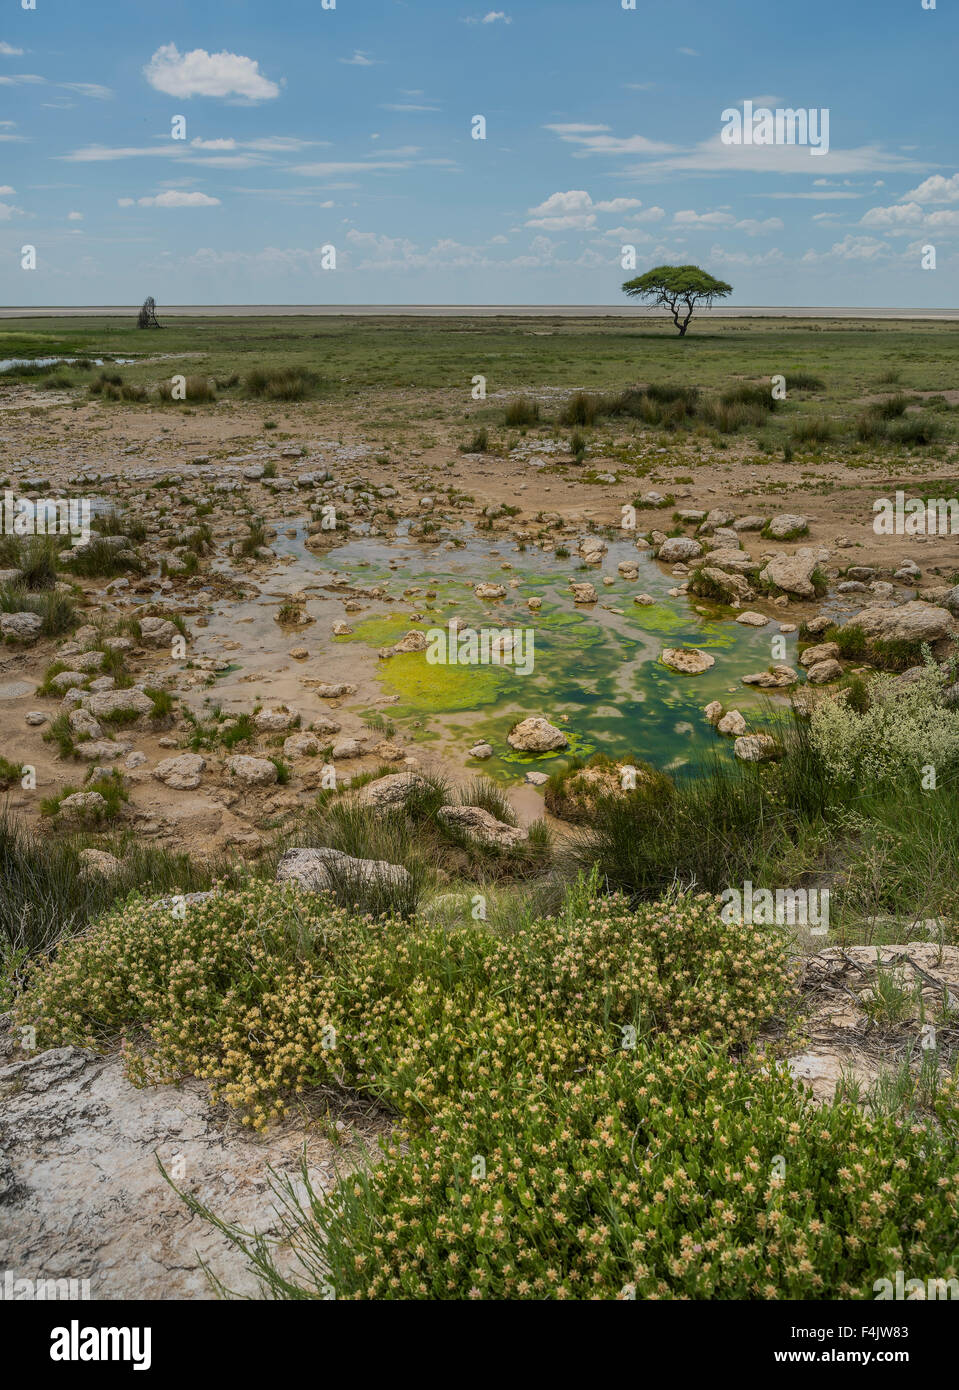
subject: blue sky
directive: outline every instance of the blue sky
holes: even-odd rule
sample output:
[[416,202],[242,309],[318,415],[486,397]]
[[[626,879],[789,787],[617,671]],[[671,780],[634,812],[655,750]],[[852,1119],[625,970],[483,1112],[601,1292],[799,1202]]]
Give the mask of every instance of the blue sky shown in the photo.
[[[494,0],[495,8],[450,0],[317,0],[164,0],[160,3],[36,0],[35,11],[6,0],[0,18],[0,300],[7,304],[135,303],[151,292],[160,303],[622,303],[622,247],[635,246],[637,272],[657,264],[695,262],[734,284],[734,304],[959,306],[959,145],[956,134],[957,16],[951,0],[923,10],[922,0],[810,1],[797,8],[682,0],[625,10],[619,0]],[[750,100],[759,106],[829,110],[829,153],[798,145],[723,144],[721,113]],[[24,245],[36,246],[37,269],[20,269]],[[476,115],[486,117],[486,140],[471,138]],[[323,269],[322,247],[335,247],[336,270]],[[186,119],[186,139],[171,138],[176,115]]]

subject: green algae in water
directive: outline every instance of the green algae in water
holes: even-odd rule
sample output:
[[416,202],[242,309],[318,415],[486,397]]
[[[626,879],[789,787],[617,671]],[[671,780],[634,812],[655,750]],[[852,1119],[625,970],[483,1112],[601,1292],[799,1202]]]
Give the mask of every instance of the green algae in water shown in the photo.
[[384,662],[385,669],[379,673],[381,682],[390,692],[401,696],[394,712],[401,717],[432,712],[460,711],[493,704],[511,693],[517,677],[509,667],[431,664],[426,661],[424,652],[399,654]]
[[[483,774],[514,783],[520,771],[542,764],[547,772],[571,757],[601,751],[614,758],[640,758],[660,768],[694,768],[715,756],[733,758],[733,740],[719,737],[702,712],[711,699],[742,710],[753,730],[764,726],[768,706],[759,693],[740,684],[742,673],[769,666],[771,628],[765,632],[737,625],[727,611],[712,606],[699,614],[687,598],[665,596],[674,581],[641,555],[639,582],[606,585],[599,607],[574,606],[568,587],[570,562],[529,551],[527,567],[492,576],[497,558],[476,547],[448,555],[456,577],[437,570],[448,558],[417,556],[409,568],[393,569],[387,578],[438,593],[432,607],[423,608],[422,594],[404,596],[410,607],[419,606],[424,621],[413,624],[406,612],[365,619],[345,641],[361,641],[375,648],[392,646],[409,630],[445,629],[454,614],[476,629],[532,628],[535,634],[535,663],[533,673],[523,677],[512,666],[428,664],[424,653],[402,654],[380,662],[377,676],[385,691],[400,697],[390,714],[418,719],[426,737],[445,740],[463,755],[474,742],[490,741],[497,753],[481,764]],[[505,738],[516,721],[540,713],[563,729],[571,747],[548,755],[510,751]],[[659,658],[665,646],[693,646],[716,653],[716,666],[699,676],[684,676],[666,668]],[[479,581],[508,583],[513,578],[521,583],[498,601],[477,601],[471,586]],[[604,568],[614,567],[619,557],[636,559],[632,546],[613,543]],[[653,605],[637,606],[631,600],[644,589],[657,598]],[[525,601],[534,593],[544,605],[533,614]]]

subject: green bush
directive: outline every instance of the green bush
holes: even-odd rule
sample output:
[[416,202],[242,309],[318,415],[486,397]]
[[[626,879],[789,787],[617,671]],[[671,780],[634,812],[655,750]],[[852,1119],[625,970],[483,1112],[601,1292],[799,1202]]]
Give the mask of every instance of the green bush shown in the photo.
[[283,1279],[267,1242],[230,1231],[273,1296],[347,1299],[461,1300],[710,1299],[874,1299],[874,1282],[906,1266],[928,1277],[954,1278],[959,1267],[954,1239],[959,1202],[954,1090],[939,1105],[946,1133],[921,1125],[909,1128],[838,1102],[819,1107],[793,1084],[785,1068],[747,1055],[737,1064],[703,1042],[611,1053],[577,1077],[544,1078],[576,1058],[570,1030],[553,1023],[513,1083],[491,1093],[482,1084],[444,1110],[428,1133],[386,1148],[386,1161],[342,1180],[330,1196],[286,1185],[287,1239],[301,1255],[306,1276]]
[[76,607],[70,595],[52,589],[33,594],[15,586],[5,586],[0,589],[0,612],[31,612],[41,617],[41,632],[44,636],[55,637],[68,632],[76,626],[78,621]]
[[[874,1280],[911,1264],[928,1276],[954,1277],[959,1175],[954,1085],[938,1091],[935,1123],[906,1126],[840,1102],[818,1107],[774,1060],[744,1050],[792,1001],[787,940],[773,928],[723,924],[715,899],[685,896],[632,911],[622,898],[595,899],[593,886],[580,882],[559,914],[492,930],[465,920],[461,929],[358,915],[291,886],[250,882],[175,915],[168,906],[126,902],[35,970],[14,1012],[17,1024],[37,1026],[39,1045],[107,1046],[125,1030],[127,1071],[137,1084],[169,1082],[193,1073],[261,1131],[315,1085],[345,1084],[389,1107],[404,1123],[379,1164],[345,1175],[330,1195],[285,1189],[288,1228],[278,1238],[301,1257],[301,1276],[280,1274],[272,1241],[223,1227],[276,1297],[362,1299],[869,1298]],[[192,1208],[216,1221],[189,1193]]]
[[938,779],[959,768],[959,713],[942,705],[941,697],[947,678],[934,663],[926,667],[919,679],[903,685],[891,674],[879,673],[870,680],[868,709],[858,710],[846,691],[840,691],[836,698],[818,701],[810,719],[810,740],[821,761],[824,775],[837,781],[873,784],[886,780],[920,780],[924,766],[934,765]]
[[116,902],[123,901],[134,889],[184,893],[208,888],[212,871],[195,866],[186,854],[172,854],[131,837],[97,843],[121,859],[120,871],[112,877],[85,871],[78,853],[91,842],[82,836],[39,837],[31,834],[21,822],[0,808],[0,925],[0,956],[10,952],[32,953],[52,950],[57,943],[78,933]]
[[505,424],[509,427],[527,427],[538,423],[540,419],[540,408],[539,403],[524,396],[512,400],[507,406],[505,413]]
[[306,368],[291,366],[272,370],[255,369],[246,375],[243,385],[245,395],[253,399],[281,401],[298,401],[315,395],[323,384],[318,374]]
[[14,568],[22,571],[16,588],[36,592],[52,589],[57,581],[58,559],[60,551],[68,546],[67,539],[52,535],[38,535],[23,537],[11,535],[0,535],[0,568]]
[[[288,886],[253,882],[192,907],[183,920],[162,907],[127,903],[41,967],[18,1009],[21,1019],[37,1024],[43,1047],[69,1042],[95,1047],[136,1021],[147,1032],[138,1051],[128,1054],[132,1075],[141,1082],[193,1073],[210,1081],[214,1096],[242,1110],[246,1122],[260,1128],[285,1111],[297,1091],[339,1075],[415,1120],[431,1116],[449,1098],[487,1078],[490,1087],[507,1082],[527,1050],[548,1058],[556,1038],[549,1021],[570,1033],[561,1071],[610,1052],[628,1024],[642,1038],[658,1034],[677,1040],[699,1034],[734,1043],[748,1043],[790,990],[785,938],[767,928],[724,924],[715,901],[702,896],[630,910],[622,898],[571,901],[563,914],[519,925],[500,937],[466,919],[460,932],[397,918],[361,917],[323,897]],[[335,1028],[336,1047],[323,1046],[326,1026]]]
[[567,426],[589,426],[593,425],[601,413],[603,404],[600,398],[584,392],[576,392],[564,405],[559,416],[559,424]]

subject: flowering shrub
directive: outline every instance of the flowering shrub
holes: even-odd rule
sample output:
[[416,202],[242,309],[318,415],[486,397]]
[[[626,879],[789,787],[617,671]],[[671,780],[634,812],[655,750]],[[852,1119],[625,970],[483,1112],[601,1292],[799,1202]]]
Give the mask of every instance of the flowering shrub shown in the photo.
[[266,1240],[231,1231],[271,1290],[282,1296],[357,1298],[869,1297],[872,1281],[902,1266],[953,1278],[959,1180],[953,1111],[943,1102],[937,1128],[907,1127],[836,1104],[818,1110],[778,1066],[744,1049],[790,996],[786,940],[771,928],[722,923],[716,900],[688,896],[631,910],[623,899],[573,894],[563,912],[498,934],[470,921],[459,930],[360,916],[294,887],[254,882],[191,907],[185,916],[135,900],[122,905],[40,968],[16,1008],[18,1022],[36,1024],[41,1045],[74,1042],[98,1047],[122,1031],[130,1074],[136,1082],[169,1081],[192,1072],[261,1130],[306,1088],[330,1079],[377,1096],[402,1117],[403,1129],[378,1165],[344,1177],[328,1200],[292,1199],[289,1237],[309,1273],[301,1286],[277,1272]]
[[947,679],[936,665],[928,665],[916,681],[901,686],[894,675],[878,672],[869,683],[870,706],[862,713],[852,708],[844,692],[818,702],[810,718],[810,738],[827,776],[834,781],[912,778],[918,780],[925,765],[935,765],[938,777],[959,764],[959,713],[941,704],[940,696]]
[[292,1094],[332,1078],[371,1091],[407,1115],[431,1114],[443,1098],[483,1077],[491,1087],[521,1073],[563,1075],[622,1044],[623,1026],[676,1039],[700,1033],[730,1043],[746,1043],[772,1015],[788,989],[785,939],[763,927],[723,924],[715,902],[704,896],[630,910],[621,897],[602,898],[499,937],[471,923],[451,933],[438,926],[358,916],[292,886],[253,882],[239,890],[218,893],[179,916],[166,907],[131,901],[111,912],[84,936],[63,946],[54,963],[40,967],[17,1013],[37,1026],[41,1044],[97,1046],[125,1031],[128,1068],[134,1081],[155,1083],[193,1074],[209,1080],[214,1097],[237,1107],[259,1129],[285,1110]]
[[866,1117],[849,1105],[817,1108],[783,1070],[748,1056],[740,1065],[698,1041],[679,1047],[620,1053],[582,1077],[567,1078],[531,1100],[491,1097],[480,1088],[451,1103],[428,1134],[414,1135],[406,1152],[390,1148],[387,1162],[343,1180],[328,1201],[315,1200],[298,1237],[323,1255],[337,1298],[467,1299],[710,1298],[736,1299],[873,1298],[873,1281],[900,1267],[953,1279],[959,1271],[955,1235],[959,1206],[959,1172],[954,1141],[920,1127]]

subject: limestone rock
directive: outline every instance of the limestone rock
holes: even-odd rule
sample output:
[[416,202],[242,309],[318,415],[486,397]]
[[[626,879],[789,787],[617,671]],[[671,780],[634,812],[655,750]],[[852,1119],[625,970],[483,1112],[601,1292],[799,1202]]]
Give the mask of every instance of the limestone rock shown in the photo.
[[31,612],[0,613],[0,634],[4,638],[8,638],[20,643],[32,644],[41,636],[42,620],[40,616]]
[[510,731],[506,740],[512,748],[517,751],[541,753],[561,749],[568,747],[568,741],[562,731],[553,725],[545,717],[534,716],[519,722]]
[[818,555],[811,547],[802,547],[791,555],[781,553],[773,557],[761,572],[761,580],[784,591],[809,600],[817,595],[812,576],[818,562]]
[[734,746],[734,755],[742,761],[754,762],[771,760],[779,755],[779,746],[774,738],[762,733],[737,737]]
[[570,581],[570,585],[573,595],[574,602],[581,604],[592,604],[597,602],[597,593],[595,587],[590,583]]
[[170,646],[175,639],[181,635],[175,625],[171,621],[158,617],[152,616],[140,619],[140,627],[141,639],[144,646],[155,648]]
[[679,673],[689,675],[697,675],[703,673],[715,664],[715,658],[710,654],[699,649],[687,647],[672,649],[668,648],[663,651],[661,659],[666,666]]
[[840,678],[843,674],[841,665],[836,659],[826,659],[816,663],[808,668],[808,681],[813,684],[822,684]]
[[279,861],[276,872],[276,882],[293,881],[309,891],[320,892],[335,886],[364,886],[375,884],[404,888],[410,885],[411,881],[406,868],[388,862],[355,858],[328,847],[315,848],[295,848],[287,850]]
[[808,518],[798,514],[780,513],[773,516],[768,523],[768,534],[774,539],[788,539],[791,535],[804,534],[808,531]]
[[791,667],[779,664],[768,670],[743,676],[741,683],[766,689],[777,689],[784,688],[798,681],[798,673]]
[[947,609],[929,605],[920,601],[911,601],[897,607],[881,605],[865,609],[848,620],[843,626],[859,627],[867,636],[884,640],[899,640],[921,642],[934,642],[950,634],[953,629],[952,615]]
[[703,553],[703,547],[699,542],[689,537],[673,537],[668,539],[660,546],[657,557],[661,562],[673,564],[683,562],[697,558]]
[[206,761],[200,754],[186,753],[161,761],[153,770],[153,777],[173,790],[192,790],[200,786],[201,776],[206,766]]
[[227,763],[227,768],[230,774],[247,787],[271,785],[277,782],[278,772],[274,763],[269,760],[241,754],[232,756]]
[[529,838],[525,830],[504,823],[482,808],[473,806],[451,806],[440,808],[437,813],[438,820],[481,844],[501,848],[511,848]]
[[387,775],[365,784],[359,790],[356,798],[358,805],[367,805],[381,808],[388,807],[401,806],[413,792],[423,789],[427,785],[424,778],[415,773],[396,773]]
[[717,722],[717,730],[722,734],[730,736],[739,736],[744,735],[747,727],[745,718],[738,710],[730,710]]
[[802,666],[808,669],[826,660],[839,658],[839,646],[833,642],[827,642],[806,648],[799,659]]

